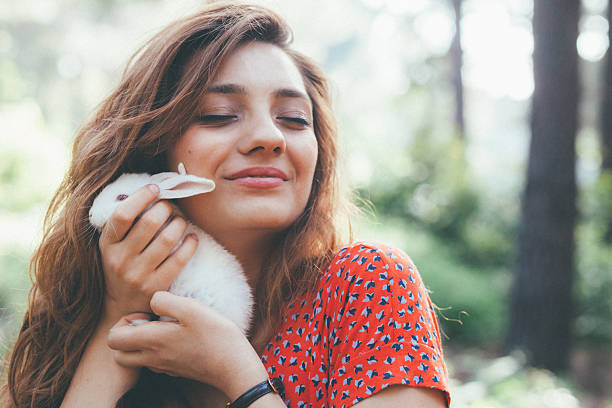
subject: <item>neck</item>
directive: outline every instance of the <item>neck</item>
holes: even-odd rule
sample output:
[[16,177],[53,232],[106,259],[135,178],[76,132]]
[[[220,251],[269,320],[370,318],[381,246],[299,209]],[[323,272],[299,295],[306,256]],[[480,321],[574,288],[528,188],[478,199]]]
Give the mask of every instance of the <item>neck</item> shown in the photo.
[[273,233],[263,233],[259,230],[257,233],[246,231],[241,231],[240,233],[224,234],[216,234],[214,238],[227,250],[236,257],[243,269],[248,282],[251,287],[255,291],[257,283],[261,274],[263,265],[265,260],[276,241],[276,235]]
[[[245,231],[240,234],[225,235],[221,234],[216,234],[215,239],[228,251],[237,258],[243,269],[249,285],[252,289],[254,296],[257,290],[257,286],[265,263],[269,258],[270,251],[275,245],[279,245],[279,237],[278,233],[263,234],[259,233],[250,235],[248,231]],[[256,351],[260,356],[271,335],[272,325],[267,321],[261,321],[256,317],[259,316],[258,309],[264,306],[256,304],[253,311],[254,317],[249,330],[249,340]]]

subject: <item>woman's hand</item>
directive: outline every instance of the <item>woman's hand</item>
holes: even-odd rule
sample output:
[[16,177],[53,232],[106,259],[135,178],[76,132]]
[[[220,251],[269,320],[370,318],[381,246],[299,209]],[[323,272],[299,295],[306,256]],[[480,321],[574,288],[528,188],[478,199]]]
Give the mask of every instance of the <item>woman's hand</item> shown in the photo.
[[115,351],[115,361],[125,367],[147,367],[153,371],[188,378],[212,385],[222,391],[233,400],[251,387],[267,378],[266,369],[254,349],[235,323],[211,308],[195,300],[174,295],[167,292],[156,292],[151,301],[151,308],[155,314],[173,317],[177,322],[152,321],[136,325],[130,323],[147,316],[140,314],[127,316],[121,319],[109,333],[108,344]]
[[102,230],[99,243],[106,284],[105,319],[115,322],[122,316],[134,312],[150,312],[149,303],[154,292],[161,290],[167,290],[173,280],[192,256],[197,246],[197,238],[193,235],[189,235],[175,252],[170,253],[180,241],[186,229],[186,223],[181,217],[175,217],[169,221],[172,214],[172,206],[166,201],[154,202],[160,192],[156,185],[148,185],[136,191],[119,204]]

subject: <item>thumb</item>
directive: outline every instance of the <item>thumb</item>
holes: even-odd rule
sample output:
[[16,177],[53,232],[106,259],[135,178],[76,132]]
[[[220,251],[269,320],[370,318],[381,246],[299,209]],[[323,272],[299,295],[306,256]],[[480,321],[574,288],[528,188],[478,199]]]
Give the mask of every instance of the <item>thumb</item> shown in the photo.
[[166,291],[157,291],[153,296],[150,302],[151,309],[157,316],[166,316],[171,317],[179,321],[185,321],[192,313],[194,306],[194,300],[186,297],[178,296]]

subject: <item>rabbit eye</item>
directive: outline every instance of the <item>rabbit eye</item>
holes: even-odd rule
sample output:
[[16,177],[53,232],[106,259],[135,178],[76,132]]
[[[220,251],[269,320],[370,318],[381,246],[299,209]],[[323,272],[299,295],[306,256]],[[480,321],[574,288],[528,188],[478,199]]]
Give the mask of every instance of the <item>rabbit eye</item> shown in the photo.
[[125,200],[128,196],[129,195],[123,194],[119,194],[116,198],[117,201],[121,201]]

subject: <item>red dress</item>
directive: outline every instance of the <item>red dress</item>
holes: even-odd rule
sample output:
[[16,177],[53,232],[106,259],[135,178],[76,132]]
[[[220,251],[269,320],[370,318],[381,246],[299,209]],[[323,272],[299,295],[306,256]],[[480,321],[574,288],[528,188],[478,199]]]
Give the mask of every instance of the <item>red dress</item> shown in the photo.
[[289,408],[314,407],[338,408],[351,406],[393,384],[434,388],[444,391],[449,404],[450,398],[447,388],[448,375],[444,362],[438,325],[432,304],[416,268],[408,256],[397,249],[379,243],[357,243],[339,251],[317,284],[315,290],[298,301],[288,305],[278,332],[266,346],[261,358],[271,377],[281,377],[285,387],[285,402]]

